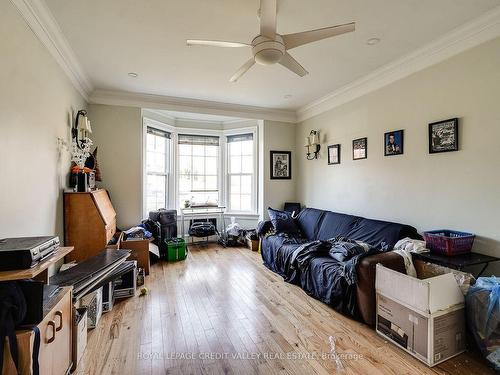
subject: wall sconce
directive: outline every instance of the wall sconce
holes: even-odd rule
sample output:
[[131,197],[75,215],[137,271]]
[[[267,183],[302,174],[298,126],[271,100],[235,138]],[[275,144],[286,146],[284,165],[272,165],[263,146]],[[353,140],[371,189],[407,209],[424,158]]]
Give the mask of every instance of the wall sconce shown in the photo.
[[[311,130],[310,134],[309,136],[305,138],[305,143],[304,147],[308,148],[307,149],[307,153],[306,156],[307,160],[312,160],[317,159],[321,148],[320,144],[320,140],[319,131],[317,130]],[[313,148],[313,152],[311,154],[310,148],[312,147]]]
[[[79,110],[76,116],[75,123],[72,129],[72,136],[79,149],[81,149],[84,147],[85,139],[88,135],[92,133],[90,122],[87,117],[87,110]],[[79,136],[80,132],[82,136],[79,141]]]

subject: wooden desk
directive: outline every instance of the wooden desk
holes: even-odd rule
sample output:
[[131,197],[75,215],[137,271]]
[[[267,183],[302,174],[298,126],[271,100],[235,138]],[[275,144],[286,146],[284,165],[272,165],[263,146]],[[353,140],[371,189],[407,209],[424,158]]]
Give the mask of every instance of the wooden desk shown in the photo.
[[72,247],[60,247],[50,256],[39,263],[35,266],[31,268],[27,269],[23,269],[8,271],[0,271],[0,281],[8,281],[28,279],[36,279],[44,282],[48,285],[48,268],[56,263],[63,258],[68,254],[73,251],[74,248]]

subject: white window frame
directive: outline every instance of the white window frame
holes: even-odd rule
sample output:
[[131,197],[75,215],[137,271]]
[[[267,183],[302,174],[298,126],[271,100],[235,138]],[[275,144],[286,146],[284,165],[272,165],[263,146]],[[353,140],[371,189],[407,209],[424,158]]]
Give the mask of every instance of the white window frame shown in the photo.
[[218,169],[217,175],[218,183],[218,196],[219,204],[224,201],[224,193],[223,174],[224,172],[221,168],[221,160],[224,156],[223,137],[221,131],[217,130],[204,129],[179,128],[175,128],[176,133],[175,150],[174,157],[176,166],[175,183],[175,208],[179,212],[181,208],[178,198],[179,194],[179,162],[178,151],[179,147],[178,140],[178,134],[186,135],[209,136],[219,137]]
[[170,142],[171,142],[170,146],[166,155],[169,173],[168,180],[166,202],[167,208],[172,207],[172,197],[175,196],[175,181],[177,174],[176,175],[175,164],[173,158],[173,151],[176,140],[176,135],[174,132],[175,128],[171,126],[155,120],[147,118],[143,118],[143,129],[142,136],[143,140],[142,164],[143,168],[142,175],[142,212],[143,218],[147,218],[148,216],[146,200],[147,168],[146,169],[147,151],[147,128],[149,127],[168,132],[171,134]]
[[219,164],[218,173],[219,193],[219,204],[228,208],[229,204],[229,186],[227,136],[246,134],[252,134],[254,152],[252,192],[251,196],[252,202],[252,211],[226,211],[226,215],[245,216],[254,216],[258,215],[258,199],[259,197],[258,186],[259,177],[258,172],[258,152],[259,148],[258,126],[243,127],[239,128],[220,130],[178,127],[143,116],[143,123],[142,146],[143,144],[142,161],[143,170],[142,173],[142,212],[145,219],[149,215],[146,211],[146,184],[147,178],[146,167],[147,127],[151,127],[171,133],[171,145],[169,152],[168,158],[170,173],[168,180],[168,186],[167,209],[175,209],[179,212],[181,207],[178,201],[179,164],[178,151],[178,134],[214,136],[219,136]]
[[[227,214],[234,214],[238,216],[251,215],[258,215],[258,140],[257,127],[248,127],[246,128],[239,128],[224,131],[225,157],[225,162],[224,169],[226,177],[225,180],[225,189],[226,207],[228,207]],[[242,135],[244,134],[252,134],[253,138],[253,167],[252,176],[251,207],[251,211],[229,211],[230,189],[229,159],[229,145],[227,142],[227,136]]]

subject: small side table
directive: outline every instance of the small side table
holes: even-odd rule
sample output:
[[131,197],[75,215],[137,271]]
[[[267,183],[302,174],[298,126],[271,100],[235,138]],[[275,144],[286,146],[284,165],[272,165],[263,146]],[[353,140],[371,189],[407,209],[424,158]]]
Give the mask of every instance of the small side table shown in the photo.
[[475,277],[477,278],[481,276],[491,262],[500,261],[500,258],[495,257],[473,252],[454,256],[448,256],[427,252],[425,253],[412,253],[413,257],[428,262],[455,269],[461,271],[465,268],[477,265],[483,265],[481,270]]

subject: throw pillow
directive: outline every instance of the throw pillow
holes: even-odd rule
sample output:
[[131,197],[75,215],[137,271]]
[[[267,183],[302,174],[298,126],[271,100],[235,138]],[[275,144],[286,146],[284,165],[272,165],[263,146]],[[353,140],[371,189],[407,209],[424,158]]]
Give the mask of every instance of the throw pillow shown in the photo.
[[269,207],[268,209],[268,213],[272,223],[277,233],[297,234],[299,233],[299,229],[291,215],[291,213],[283,211],[275,210]]

